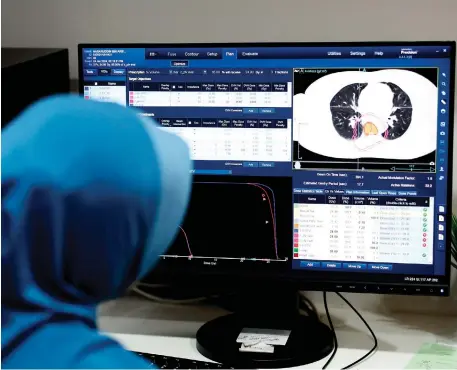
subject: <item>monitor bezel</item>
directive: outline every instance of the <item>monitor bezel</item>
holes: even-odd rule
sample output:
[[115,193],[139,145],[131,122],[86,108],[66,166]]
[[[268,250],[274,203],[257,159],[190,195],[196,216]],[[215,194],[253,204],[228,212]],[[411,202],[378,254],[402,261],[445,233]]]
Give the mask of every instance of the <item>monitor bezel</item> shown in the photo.
[[[201,48],[278,47],[322,47],[403,46],[407,47],[418,46],[445,46],[450,47],[450,83],[449,90],[451,95],[454,99],[449,99],[448,177],[447,188],[446,239],[445,251],[446,261],[445,275],[442,277],[446,288],[444,294],[435,289],[436,285],[430,284],[408,284],[400,282],[384,282],[380,281],[386,274],[343,272],[330,272],[328,279],[307,278],[302,276],[292,276],[293,274],[279,274],[275,272],[257,277],[253,274],[221,273],[212,273],[203,268],[201,272],[192,270],[181,273],[174,271],[169,271],[165,268],[155,270],[145,278],[162,283],[181,284],[202,284],[220,289],[236,286],[275,284],[294,285],[297,289],[392,294],[408,294],[446,296],[450,295],[451,275],[451,240],[452,210],[452,199],[454,130],[456,46],[456,41],[366,41],[362,42],[242,42],[220,43],[102,43],[78,43],[78,81],[79,93],[83,95],[84,89],[82,52],[84,48]],[[372,280],[355,279],[351,281],[351,277],[371,277]],[[350,277],[346,279],[339,278],[346,275]],[[333,278],[333,274],[337,274],[337,278]],[[403,273],[395,276],[405,276]],[[423,287],[418,292],[417,287]],[[311,273],[303,275],[315,275]]]

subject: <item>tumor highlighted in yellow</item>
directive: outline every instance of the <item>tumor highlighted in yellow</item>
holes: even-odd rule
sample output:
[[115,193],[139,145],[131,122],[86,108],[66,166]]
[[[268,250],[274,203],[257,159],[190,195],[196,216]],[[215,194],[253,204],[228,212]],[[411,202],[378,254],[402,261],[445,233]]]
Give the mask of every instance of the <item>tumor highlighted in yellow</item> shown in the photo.
[[378,130],[375,124],[371,122],[367,122],[364,126],[364,133],[366,136],[371,135],[376,135],[378,134]]

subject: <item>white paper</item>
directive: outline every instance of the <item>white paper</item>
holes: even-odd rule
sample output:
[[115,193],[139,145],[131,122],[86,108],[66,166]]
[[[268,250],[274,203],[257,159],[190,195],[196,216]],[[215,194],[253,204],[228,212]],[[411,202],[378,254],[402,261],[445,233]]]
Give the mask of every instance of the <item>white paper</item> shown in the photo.
[[439,222],[444,222],[445,220],[444,221],[444,216],[440,215],[439,216]]
[[266,353],[274,353],[274,346],[260,342],[256,344],[252,345],[247,345],[243,343],[238,351],[243,352],[247,352]]
[[239,335],[237,339],[237,343],[247,343],[260,342],[264,344],[277,345],[284,345],[286,344],[290,334],[290,330],[259,329],[255,328],[244,328]]
[[443,234],[439,234],[439,240],[444,240],[444,235]]
[[439,231],[443,231],[444,229],[444,225],[440,224],[439,227]]
[[439,206],[439,212],[444,213],[445,209],[444,206]]

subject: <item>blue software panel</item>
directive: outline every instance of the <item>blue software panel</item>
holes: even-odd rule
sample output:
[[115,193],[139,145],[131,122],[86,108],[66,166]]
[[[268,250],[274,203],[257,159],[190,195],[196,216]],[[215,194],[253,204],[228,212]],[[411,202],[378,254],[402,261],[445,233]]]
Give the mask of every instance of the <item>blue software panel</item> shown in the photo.
[[448,172],[450,83],[450,48],[445,46],[392,45],[356,46],[283,47],[144,47],[122,47],[88,48],[82,50],[82,73],[86,98],[113,101],[134,107],[143,115],[153,118],[158,125],[181,136],[188,142],[194,161],[194,174],[293,177],[294,245],[292,267],[298,269],[404,274],[444,275],[445,269],[445,222]]
[[[301,269],[320,269],[336,271],[344,271],[403,274],[444,275],[445,261],[444,247],[440,245],[438,236],[440,232],[435,220],[435,205],[433,196],[426,196],[425,192],[420,196],[414,191],[391,191],[388,184],[379,184],[377,190],[361,189],[351,189],[346,186],[340,186],[330,179],[331,186],[319,189],[304,188],[294,188],[294,254],[293,267]],[[402,180],[395,180],[395,183],[402,183]]]
[[[97,48],[84,48],[82,58],[84,68],[124,68],[161,66],[168,67],[172,65],[174,60],[187,61],[179,66],[185,66],[196,63],[221,66],[223,62],[228,62],[232,65],[242,61],[256,61],[258,66],[258,61],[309,60],[318,60],[325,59],[339,61],[347,59],[354,60],[366,60],[373,59],[378,60],[389,59],[393,60],[402,59],[410,60],[435,58],[448,58],[451,51],[449,47],[433,46],[381,46],[377,47],[359,46],[334,47],[330,46],[316,47],[275,47],[261,48],[255,47],[197,48],[188,48],[184,46],[174,50],[170,48],[115,47]],[[185,55],[186,51],[199,52],[196,56]],[[217,57],[206,57],[207,53],[218,53]]]
[[[86,83],[125,81],[125,88],[91,85],[86,98],[110,100],[133,106],[160,123],[162,119],[217,119],[288,120],[289,124],[285,130],[274,131],[269,127],[248,127],[236,131],[226,127],[223,135],[221,130],[215,132],[213,150],[204,138],[208,136],[207,129],[201,126],[199,132],[195,126],[191,136],[190,131],[180,130],[180,134],[192,141],[189,145],[206,149],[200,151],[200,155],[194,153],[197,167],[220,166],[215,173],[228,174],[225,163],[229,161],[264,163],[275,163],[270,167],[253,167],[256,176],[260,170],[274,176],[291,175],[291,171],[285,170],[285,163],[292,161],[292,125],[294,98],[297,92],[294,77],[296,68],[312,68],[322,75],[329,69],[404,68],[437,68],[444,73],[449,67],[449,50],[432,46],[364,46],[336,47],[326,46],[322,47],[283,47],[275,48],[241,47],[197,48],[193,47],[171,48],[140,47],[126,48],[97,48],[83,49],[83,77]],[[246,151],[233,150],[243,144]],[[250,168],[241,170],[243,174],[248,173]]]
[[[358,70],[339,67],[323,69],[305,67],[294,69],[294,149],[293,153],[294,219],[294,268],[345,272],[444,275],[446,271],[445,238],[445,222],[448,175],[449,101],[449,60],[437,59],[425,64],[409,58],[407,68],[391,59],[384,69],[378,64],[368,65]],[[389,103],[383,109],[381,101]]]

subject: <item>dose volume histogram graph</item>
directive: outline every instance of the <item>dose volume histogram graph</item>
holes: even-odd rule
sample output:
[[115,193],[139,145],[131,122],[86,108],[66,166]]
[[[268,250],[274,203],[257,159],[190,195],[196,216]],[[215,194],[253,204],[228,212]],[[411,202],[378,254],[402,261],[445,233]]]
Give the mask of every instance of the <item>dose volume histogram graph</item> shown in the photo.
[[[275,189],[277,185],[270,182],[281,182],[281,179],[269,179],[265,182],[256,181],[252,179],[221,181],[199,181],[195,179],[190,203],[185,220],[180,227],[174,242],[162,259],[181,258],[189,260],[218,260],[282,262],[288,261],[288,240],[284,240],[282,235],[277,235],[279,215],[285,211],[279,206]],[[283,245],[284,252],[280,249]]]

